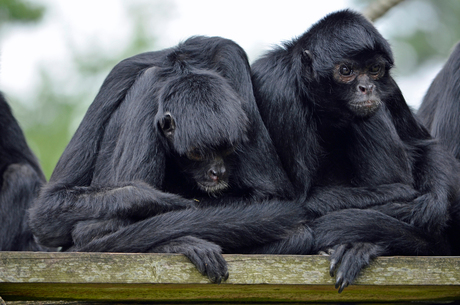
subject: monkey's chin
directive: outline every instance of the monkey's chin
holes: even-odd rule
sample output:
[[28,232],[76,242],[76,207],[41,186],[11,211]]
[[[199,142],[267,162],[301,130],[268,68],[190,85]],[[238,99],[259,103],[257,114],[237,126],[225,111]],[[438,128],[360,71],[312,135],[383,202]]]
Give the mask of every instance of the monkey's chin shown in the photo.
[[377,99],[375,100],[366,100],[355,102],[349,103],[349,107],[350,109],[356,116],[361,117],[368,117],[374,115],[381,106],[381,100]]
[[222,180],[217,183],[207,183],[197,182],[197,184],[200,190],[209,194],[210,196],[215,197],[219,196],[222,192],[229,188],[229,185],[227,181]]

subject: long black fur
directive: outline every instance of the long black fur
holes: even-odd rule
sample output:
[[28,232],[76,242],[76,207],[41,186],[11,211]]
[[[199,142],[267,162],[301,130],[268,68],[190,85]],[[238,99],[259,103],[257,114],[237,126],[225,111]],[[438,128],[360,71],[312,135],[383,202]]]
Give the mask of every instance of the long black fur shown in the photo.
[[[433,136],[449,151],[454,154],[457,160],[460,160],[460,43],[457,43],[448,59],[431,84],[418,110],[417,115]],[[460,253],[460,245],[459,241],[460,229],[460,205],[454,205],[451,212],[452,218],[452,225],[451,229],[453,237],[451,243],[451,247],[455,249],[454,253]]]
[[1,187],[0,194],[0,251],[32,251],[43,250],[35,241],[28,224],[27,214],[27,210],[38,193],[39,189],[45,182],[45,178],[42,172],[37,159],[28,146],[23,133],[18,123],[13,116],[11,110],[2,93],[0,93],[0,183]]
[[437,138],[447,149],[453,153],[457,159],[460,159],[460,125],[459,121],[460,113],[460,43],[458,43],[444,66],[432,82],[418,110],[417,115],[428,129],[433,137]]
[[[369,21],[355,12],[345,10],[328,15],[299,37],[267,53],[252,65],[254,90],[259,110],[272,138],[283,165],[294,186],[297,197],[304,202],[315,237],[315,251],[333,250],[331,256],[331,275],[336,275],[336,285],[341,292],[376,255],[434,255],[453,254],[447,243],[451,205],[457,204],[459,197],[458,166],[454,159],[433,140],[427,131],[417,120],[407,105],[399,88],[389,73],[393,63],[393,56],[389,45]],[[346,106],[350,89],[333,81],[333,71],[342,60],[366,61],[377,55],[385,62],[385,75],[376,82],[376,90],[383,103],[375,114],[365,117],[358,116]]]
[[[75,134],[60,159],[47,186],[42,190],[36,204],[30,211],[32,228],[37,239],[44,245],[59,246],[75,251],[162,252],[174,252],[186,254],[203,274],[207,274],[213,282],[219,282],[227,277],[226,264],[220,254],[248,252],[267,243],[282,239],[291,234],[302,220],[302,207],[289,200],[292,196],[292,185],[283,170],[267,131],[259,115],[253,94],[249,66],[245,52],[232,41],[217,37],[193,37],[171,49],[141,54],[122,61],[111,71]],[[184,155],[190,147],[213,149],[223,143],[230,143],[237,148],[231,158],[230,188],[221,194],[208,194],[198,189],[175,161],[175,157]],[[169,112],[175,116],[177,126],[172,143],[164,137],[159,127],[161,118]],[[311,232],[305,235],[311,245]]]

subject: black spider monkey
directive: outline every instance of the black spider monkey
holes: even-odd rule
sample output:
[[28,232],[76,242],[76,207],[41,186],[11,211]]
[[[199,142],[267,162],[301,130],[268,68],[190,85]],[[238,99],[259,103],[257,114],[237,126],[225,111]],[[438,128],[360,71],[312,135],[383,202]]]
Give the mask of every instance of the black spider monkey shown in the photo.
[[347,9],[329,15],[315,24],[304,34],[265,54],[252,65],[252,78],[257,104],[285,169],[295,188],[296,197],[303,202],[307,211],[307,219],[315,237],[314,252],[332,249],[330,270],[331,276],[336,276],[336,286],[340,292],[355,279],[361,269],[378,255],[443,255],[452,253],[447,241],[452,233],[449,229],[450,207],[458,204],[459,196],[458,166],[454,159],[442,149],[417,120],[407,105],[399,88],[389,73],[394,64],[392,52],[388,43],[368,20],[359,14]]
[[45,183],[45,179],[37,159],[28,146],[23,133],[18,123],[14,117],[9,106],[2,93],[0,93],[0,207],[0,251],[29,251],[48,250],[39,246],[35,241],[27,221],[27,210],[38,193],[39,188]]
[[[217,37],[193,37],[171,49],[141,54],[122,61],[109,74],[75,134],[60,159],[47,186],[43,188],[35,205],[30,211],[31,226],[40,243],[51,246],[60,246],[69,251],[154,252],[168,252],[183,253],[205,274],[214,282],[225,280],[228,275],[226,263],[221,254],[252,252],[266,244],[283,239],[296,231],[303,219],[303,208],[292,200],[292,186],[281,165],[268,133],[261,119],[254,99],[247,56],[240,46],[229,40]],[[297,245],[288,242],[281,246],[284,252]]]
[[[417,115],[430,132],[449,152],[453,153],[456,159],[460,161],[460,124],[459,120],[460,116],[460,43],[457,43],[447,61],[430,86],[418,110]],[[451,206],[451,226],[450,230],[451,244],[454,253],[460,253],[460,244],[459,240],[460,224],[460,204]]]

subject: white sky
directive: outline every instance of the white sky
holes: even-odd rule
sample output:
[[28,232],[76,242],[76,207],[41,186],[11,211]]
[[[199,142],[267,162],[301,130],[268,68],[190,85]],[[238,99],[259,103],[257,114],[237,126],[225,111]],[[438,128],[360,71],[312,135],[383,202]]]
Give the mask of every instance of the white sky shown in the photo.
[[[43,66],[57,72],[71,68],[66,65],[69,59],[68,46],[72,45],[82,50],[87,50],[97,44],[103,52],[110,52],[117,49],[127,41],[129,33],[127,18],[128,5],[136,1],[122,0],[38,0],[30,2],[42,2],[48,7],[44,20],[36,26],[15,29],[2,38],[0,64],[0,89],[5,92],[25,99],[38,80],[38,67]],[[152,3],[151,11],[146,12],[150,18],[156,18],[162,22],[154,22],[154,31],[159,39],[156,45],[158,49],[170,47],[192,35],[216,35],[231,39],[241,45],[248,53],[251,63],[260,54],[274,45],[300,35],[308,29],[310,25],[331,12],[348,7],[349,2],[344,0],[317,1],[295,0],[272,1],[268,0],[234,0],[230,1],[208,0],[172,0],[166,3],[173,7],[167,16],[162,10],[154,11],[159,1],[137,0],[137,2]],[[401,79],[399,83],[408,101],[416,108],[438,68],[423,76],[418,75],[417,80]]]

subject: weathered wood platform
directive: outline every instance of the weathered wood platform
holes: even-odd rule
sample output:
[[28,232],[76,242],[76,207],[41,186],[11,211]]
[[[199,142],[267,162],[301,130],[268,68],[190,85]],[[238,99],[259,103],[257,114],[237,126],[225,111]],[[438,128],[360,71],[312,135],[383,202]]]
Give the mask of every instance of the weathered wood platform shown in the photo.
[[219,285],[209,283],[184,256],[171,254],[68,253],[0,252],[0,296],[5,301],[56,301],[101,302],[198,303],[221,303],[332,302],[397,302],[420,301],[447,301],[460,300],[460,257],[380,257],[362,273],[356,284],[347,288],[340,294],[334,289],[333,280],[328,274],[328,261],[326,257],[319,256],[271,255],[224,255],[229,265],[230,278],[225,282]]

